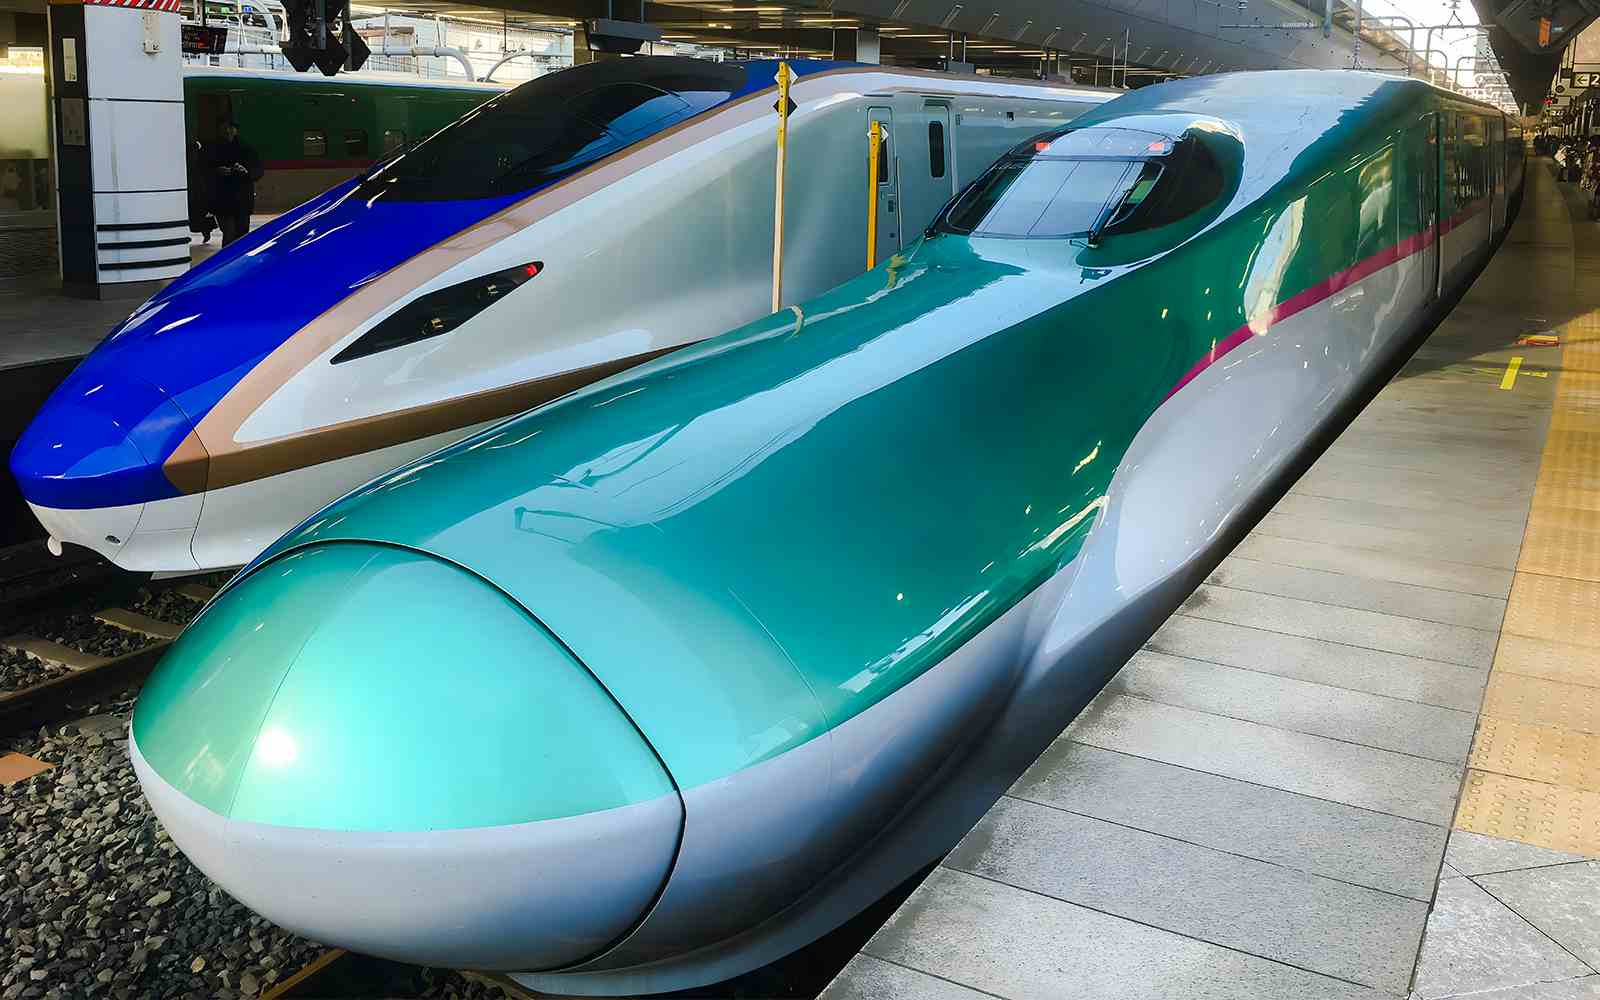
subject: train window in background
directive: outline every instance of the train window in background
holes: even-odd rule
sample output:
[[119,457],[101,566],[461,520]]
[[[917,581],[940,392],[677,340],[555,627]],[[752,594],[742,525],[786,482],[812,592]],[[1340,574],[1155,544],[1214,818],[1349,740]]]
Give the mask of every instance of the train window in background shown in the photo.
[[387,199],[411,201],[489,198],[521,193],[556,182],[627,146],[723,102],[744,85],[747,73],[744,66],[665,56],[658,60],[609,60],[539,77],[489,102],[413,145],[405,156],[394,159],[363,181],[367,197],[382,191]]
[[327,136],[325,131],[320,129],[308,129],[303,131],[302,140],[302,156],[309,158],[327,156]]
[[344,146],[345,156],[356,157],[366,156],[369,152],[369,142],[368,133],[363,129],[347,129],[344,133]]
[[945,132],[943,122],[935,120],[928,124],[930,176],[935,179],[942,178],[946,175],[945,149]]
[[383,134],[383,152],[387,154],[398,150],[406,144],[405,131],[396,129],[386,129]]

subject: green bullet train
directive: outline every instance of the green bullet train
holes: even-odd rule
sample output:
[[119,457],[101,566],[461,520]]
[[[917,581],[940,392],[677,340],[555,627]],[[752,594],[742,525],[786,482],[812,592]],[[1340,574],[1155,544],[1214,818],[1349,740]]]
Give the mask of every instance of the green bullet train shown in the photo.
[[921,238],[873,269],[811,300],[585,388],[387,474],[312,516],[235,577],[174,646],[142,692],[130,745],[144,791],[176,842],[215,882],[270,919],[319,941],[417,963],[509,971],[530,987],[575,996],[696,987],[760,966],[823,935],[948,849],[1198,583],[1481,270],[1517,210],[1523,144],[1502,113],[1414,80],[1357,72],[1281,71],[1202,77],[1136,90],[1015,148],[950,202]]

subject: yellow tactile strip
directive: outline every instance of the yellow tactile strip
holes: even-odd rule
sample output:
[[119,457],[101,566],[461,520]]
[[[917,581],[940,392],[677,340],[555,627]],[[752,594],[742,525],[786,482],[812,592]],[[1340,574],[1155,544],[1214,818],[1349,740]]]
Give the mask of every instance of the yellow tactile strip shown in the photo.
[[1467,779],[1454,824],[1460,829],[1570,852],[1600,855],[1600,310],[1582,316],[1566,326],[1555,402],[1527,527],[1469,761]]

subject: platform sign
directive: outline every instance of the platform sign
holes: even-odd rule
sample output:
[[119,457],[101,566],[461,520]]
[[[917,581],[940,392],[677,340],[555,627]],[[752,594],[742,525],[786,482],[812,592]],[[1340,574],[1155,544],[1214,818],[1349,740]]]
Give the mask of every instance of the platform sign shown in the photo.
[[228,31],[226,27],[184,23],[180,25],[181,35],[181,51],[185,54],[216,55],[225,52]]

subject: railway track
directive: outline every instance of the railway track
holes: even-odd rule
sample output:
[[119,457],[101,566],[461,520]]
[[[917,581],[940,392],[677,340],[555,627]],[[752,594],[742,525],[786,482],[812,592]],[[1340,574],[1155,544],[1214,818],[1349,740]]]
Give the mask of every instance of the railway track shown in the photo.
[[141,681],[190,619],[215,592],[215,579],[155,581],[119,570],[88,550],[70,549],[60,557],[51,556],[41,542],[34,542],[0,550],[0,734],[49,724],[71,714],[72,705],[114,694]]

